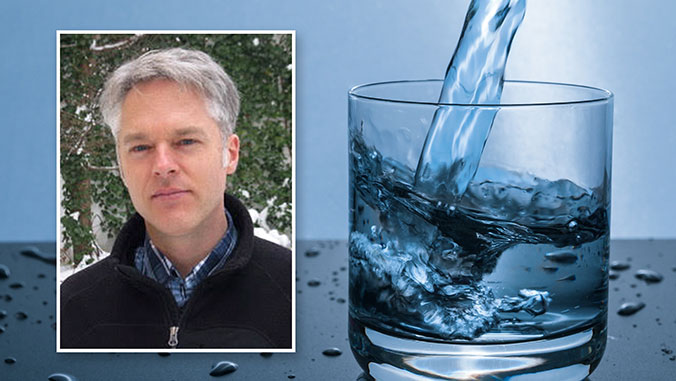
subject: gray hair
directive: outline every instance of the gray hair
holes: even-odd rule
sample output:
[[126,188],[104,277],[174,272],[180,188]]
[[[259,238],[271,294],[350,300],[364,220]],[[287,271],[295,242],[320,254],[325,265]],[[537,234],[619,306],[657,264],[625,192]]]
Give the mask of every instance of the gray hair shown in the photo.
[[205,99],[207,110],[210,115],[219,125],[223,141],[233,133],[239,111],[240,100],[236,86],[220,65],[204,52],[179,48],[150,51],[133,60],[127,62],[114,71],[107,80],[99,100],[100,109],[105,123],[110,127],[112,133],[116,140],[120,129],[120,121],[122,104],[128,92],[137,84],[155,79],[166,79],[174,81],[180,84],[193,87],[201,93]]

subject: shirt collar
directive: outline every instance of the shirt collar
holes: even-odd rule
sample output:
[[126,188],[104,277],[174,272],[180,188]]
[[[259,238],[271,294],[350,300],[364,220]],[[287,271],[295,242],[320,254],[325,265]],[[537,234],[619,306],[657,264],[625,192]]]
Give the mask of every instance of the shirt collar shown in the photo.
[[[237,230],[233,222],[232,216],[226,209],[225,211],[228,227],[223,237],[206,257],[199,262],[185,277],[185,281],[196,285],[217,270],[222,268],[227,259],[235,247],[237,242]],[[166,283],[170,277],[180,277],[180,273],[169,259],[154,246],[146,231],[146,233],[141,255],[137,255],[135,266],[145,275],[150,277],[162,284]]]

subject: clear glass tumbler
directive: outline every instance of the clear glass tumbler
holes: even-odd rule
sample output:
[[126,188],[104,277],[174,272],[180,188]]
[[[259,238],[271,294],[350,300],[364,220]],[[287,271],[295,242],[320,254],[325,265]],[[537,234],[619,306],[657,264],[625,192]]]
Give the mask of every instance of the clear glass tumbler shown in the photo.
[[[349,91],[350,235],[349,336],[352,350],[361,367],[373,378],[386,380],[431,379],[583,380],[598,366],[605,348],[607,316],[611,159],[613,98],[609,91],[583,86],[543,82],[505,81],[501,104],[437,104],[442,80],[384,82],[358,86]],[[457,196],[416,187],[416,172],[432,118],[439,107],[474,118],[481,112],[493,122],[475,173],[465,191]]]

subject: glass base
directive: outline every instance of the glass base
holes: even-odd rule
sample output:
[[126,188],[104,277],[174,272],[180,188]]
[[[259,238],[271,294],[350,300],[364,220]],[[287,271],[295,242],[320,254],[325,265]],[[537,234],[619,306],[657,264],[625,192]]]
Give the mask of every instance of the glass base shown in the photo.
[[358,321],[350,316],[349,331],[350,344],[354,355],[362,369],[375,380],[499,380],[521,381],[549,379],[563,381],[583,380],[596,368],[605,350],[607,331],[605,322],[567,335],[550,339],[500,344],[451,344],[398,337],[363,325]]

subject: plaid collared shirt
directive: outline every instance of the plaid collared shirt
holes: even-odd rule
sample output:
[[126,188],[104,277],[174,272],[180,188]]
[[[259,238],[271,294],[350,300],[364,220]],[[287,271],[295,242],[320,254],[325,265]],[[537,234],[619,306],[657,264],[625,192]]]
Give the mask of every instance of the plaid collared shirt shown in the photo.
[[236,245],[237,239],[237,232],[230,214],[227,210],[225,212],[228,224],[227,230],[223,237],[210,253],[192,269],[184,279],[170,260],[155,247],[147,234],[145,240],[144,245],[137,248],[135,254],[135,267],[144,275],[158,282],[170,290],[179,307],[183,307],[190,297],[197,286],[208,276],[222,267]]

